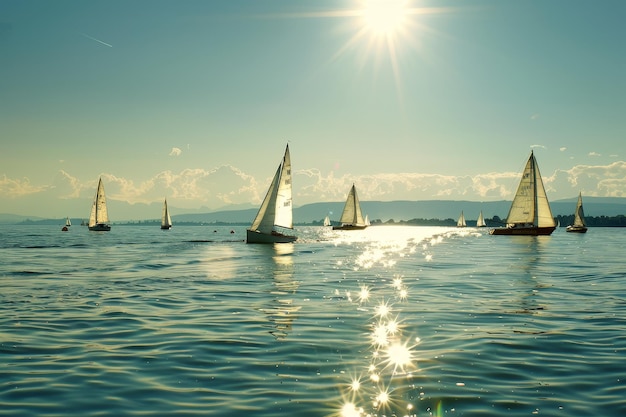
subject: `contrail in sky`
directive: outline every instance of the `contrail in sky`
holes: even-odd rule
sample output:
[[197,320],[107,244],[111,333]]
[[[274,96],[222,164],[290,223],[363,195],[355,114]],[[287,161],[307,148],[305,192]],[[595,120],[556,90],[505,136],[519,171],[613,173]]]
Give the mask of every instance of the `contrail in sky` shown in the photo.
[[100,43],[104,45],[112,48],[113,47],[112,45],[95,38],[88,35],[84,33],[82,33],[82,35],[90,39]]

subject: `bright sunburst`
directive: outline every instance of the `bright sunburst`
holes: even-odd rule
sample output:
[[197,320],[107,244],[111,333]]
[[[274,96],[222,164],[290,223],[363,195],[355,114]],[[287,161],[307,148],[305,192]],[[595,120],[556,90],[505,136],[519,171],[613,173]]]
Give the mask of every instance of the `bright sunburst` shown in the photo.
[[403,29],[407,22],[410,11],[408,4],[408,0],[364,0],[362,8],[364,23],[367,28],[375,34],[387,37],[392,36]]

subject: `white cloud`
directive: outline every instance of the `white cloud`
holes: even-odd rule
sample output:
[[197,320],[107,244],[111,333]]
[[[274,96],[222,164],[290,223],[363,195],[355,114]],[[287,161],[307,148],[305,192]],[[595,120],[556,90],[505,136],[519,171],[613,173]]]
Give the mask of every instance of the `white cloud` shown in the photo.
[[559,150],[562,152],[566,151],[568,149],[565,147],[561,147]]
[[591,151],[593,152],[589,152],[588,156],[597,157],[601,156],[601,154]]
[[174,147],[170,150],[169,156],[180,156],[182,154],[182,150],[180,148]]
[[[519,183],[520,172],[493,172],[470,176],[458,176],[410,172],[361,175],[346,174],[338,176],[336,171],[321,172],[318,168],[293,171],[294,205],[298,206],[315,202],[344,201],[351,185],[356,184],[360,199],[366,201],[415,200],[449,199],[477,201],[510,200]],[[122,202],[134,206],[132,214],[116,212],[115,219],[136,218],[148,218],[153,215],[144,205],[161,203],[165,197],[173,208],[191,210],[215,210],[228,205],[240,204],[257,206],[265,194],[271,178],[258,179],[233,166],[223,165],[212,169],[192,168],[177,171],[165,170],[143,179],[128,178],[106,173],[101,174],[110,204],[128,208]],[[0,191],[5,197],[1,211],[32,215],[74,215],[88,212],[97,185],[98,175],[84,181],[61,169],[50,184],[33,185],[28,178],[13,179],[0,175]],[[565,170],[558,170],[552,173],[542,172],[550,200],[574,197],[579,191],[588,196],[626,197],[626,162],[619,161],[606,165],[577,165]]]
[[5,174],[0,180],[0,194],[5,197],[12,198],[17,198],[29,195],[40,193],[51,187],[47,185],[37,186],[31,184],[29,178],[14,179],[8,178]]

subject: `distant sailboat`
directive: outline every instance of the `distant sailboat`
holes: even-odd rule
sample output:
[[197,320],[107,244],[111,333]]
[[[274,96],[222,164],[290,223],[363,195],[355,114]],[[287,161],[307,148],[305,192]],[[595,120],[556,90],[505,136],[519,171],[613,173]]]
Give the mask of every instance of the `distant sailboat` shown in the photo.
[[161,229],[166,230],[170,229],[172,226],[172,222],[170,214],[168,208],[167,204],[167,200],[165,198],[162,212],[161,223]]
[[327,215],[324,219],[323,225],[326,227],[331,225],[330,217]]
[[479,216],[477,220],[476,228],[477,227],[486,227],[486,223],[484,219],[484,217],[482,211],[480,211]]
[[259,210],[251,226],[247,231],[247,243],[287,243],[295,241],[298,237],[282,233],[288,231],[293,231],[292,200],[292,184],[290,155],[288,145],[287,145],[283,159],[277,170]]
[[582,196],[579,192],[579,197],[577,203],[574,215],[574,220],[573,224],[566,227],[566,232],[586,233],[587,229],[584,219],[584,213],[582,201]]
[[500,228],[491,229],[489,234],[498,235],[549,235],[556,229],[556,223],[552,214],[538,166],[536,160],[532,151],[527,162],[506,220],[508,226]]
[[340,221],[341,225],[333,226],[333,230],[360,230],[364,229],[368,226],[363,216],[355,186],[354,183],[350,190],[341,216]]
[[463,211],[462,211],[459,218],[458,217],[457,223],[457,227],[465,227],[467,226],[466,223]]
[[111,227],[108,223],[109,222],[104,187],[101,178],[99,180],[97,191],[93,202],[88,225],[88,229],[92,231],[110,231]]
[[71,226],[71,222],[68,216],[66,219],[65,225],[62,227],[62,231],[68,231],[70,226]]

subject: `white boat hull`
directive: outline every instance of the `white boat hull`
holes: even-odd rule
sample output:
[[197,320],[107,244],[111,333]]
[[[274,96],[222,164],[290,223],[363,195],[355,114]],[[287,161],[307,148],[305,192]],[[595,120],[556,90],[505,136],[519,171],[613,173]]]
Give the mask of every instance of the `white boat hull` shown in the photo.
[[289,243],[294,242],[298,238],[295,236],[285,235],[277,233],[268,234],[262,233],[248,229],[246,243]]

